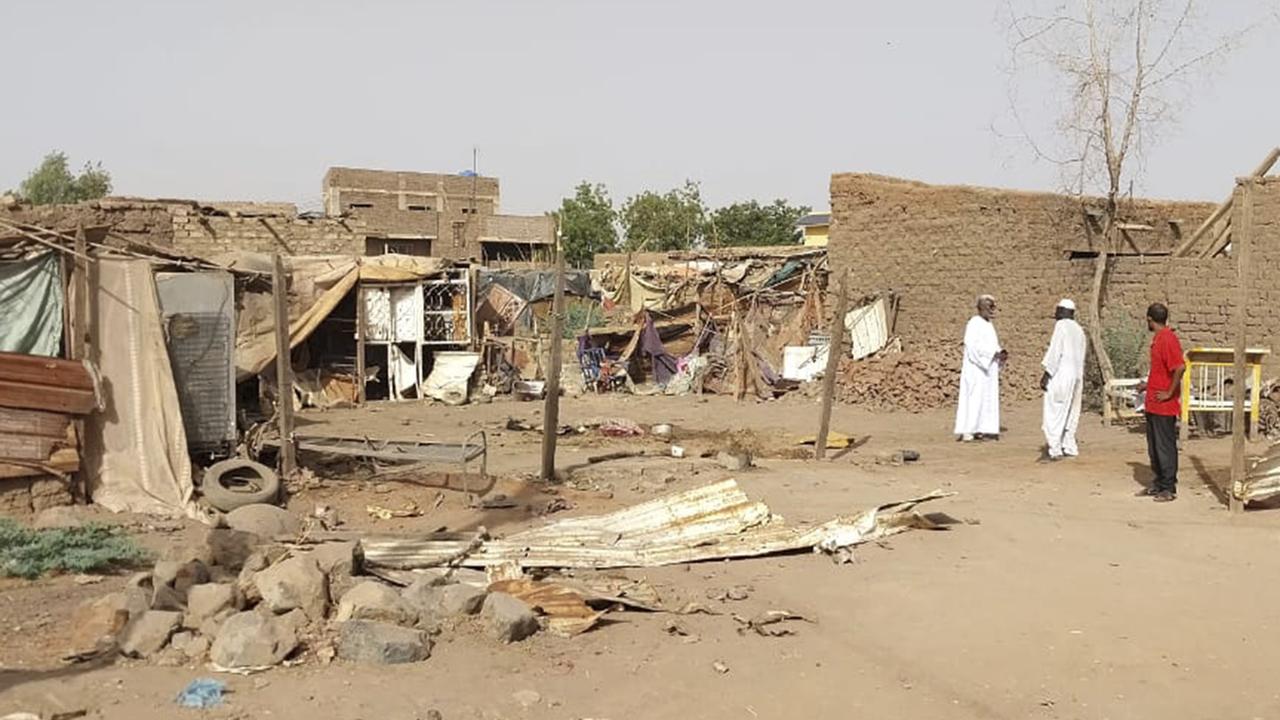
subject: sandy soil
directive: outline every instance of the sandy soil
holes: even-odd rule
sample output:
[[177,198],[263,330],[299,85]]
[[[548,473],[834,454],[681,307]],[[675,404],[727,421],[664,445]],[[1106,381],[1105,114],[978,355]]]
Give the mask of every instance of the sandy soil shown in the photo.
[[[561,419],[572,425],[597,416],[674,423],[696,455],[731,431],[760,445],[759,467],[736,475],[746,490],[792,520],[820,520],[942,487],[961,493],[930,508],[959,521],[944,532],[911,532],[859,550],[854,564],[838,565],[821,556],[800,555],[626,572],[650,580],[669,602],[696,598],[719,612],[746,614],[783,607],[814,619],[786,638],[741,635],[728,614],[681,616],[689,638],[664,632],[671,615],[625,612],[577,639],[544,636],[503,648],[470,631],[444,636],[426,663],[391,667],[309,664],[249,677],[229,676],[230,702],[202,715],[215,718],[425,718],[432,708],[451,718],[730,718],[855,717],[870,714],[910,718],[1267,718],[1280,716],[1280,694],[1269,680],[1280,659],[1273,603],[1280,581],[1269,573],[1280,514],[1265,508],[1232,518],[1212,489],[1227,475],[1230,440],[1192,440],[1184,451],[1181,498],[1164,506],[1132,496],[1146,476],[1143,436],[1086,418],[1080,460],[1039,465],[1038,407],[1009,408],[1002,441],[968,446],[951,441],[949,412],[879,415],[839,406],[833,427],[856,437],[858,447],[826,463],[788,459],[795,438],[814,431],[817,404],[809,399],[739,404],[724,398],[585,397],[565,400]],[[306,513],[318,503],[334,506],[349,527],[382,531],[485,526],[497,534],[542,521],[536,513],[557,496],[572,506],[559,516],[610,509],[655,496],[659,487],[686,488],[728,475],[713,460],[646,457],[577,468],[572,486],[545,489],[519,480],[537,467],[539,435],[500,430],[508,416],[536,420],[538,404],[498,403],[457,408],[405,405],[307,415],[307,430],[455,439],[476,428],[492,430],[490,470],[502,478],[495,489],[519,500],[516,509],[469,510],[459,494],[411,483],[339,478],[294,496],[289,507]],[[197,715],[172,704],[176,692],[208,669],[123,662],[104,667],[60,667],[66,618],[79,601],[115,589],[118,578],[91,585],[58,578],[0,584],[0,713],[60,706],[87,709],[90,717],[145,719]],[[575,437],[564,439],[559,466],[582,466],[589,455],[620,449],[667,449],[657,442]],[[409,503],[428,511],[422,518],[372,520],[364,506]],[[139,530],[153,547],[180,541],[195,528]],[[876,456],[904,448],[919,450],[922,461],[902,466],[876,464]],[[745,601],[707,600],[709,592],[740,585],[751,588]],[[535,690],[541,700],[523,708],[512,693]]]

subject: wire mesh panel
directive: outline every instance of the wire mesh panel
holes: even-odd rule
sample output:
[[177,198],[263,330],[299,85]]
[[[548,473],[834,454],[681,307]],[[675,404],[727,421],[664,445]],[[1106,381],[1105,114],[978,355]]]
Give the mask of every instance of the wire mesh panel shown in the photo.
[[423,287],[424,345],[462,345],[471,343],[471,304],[469,275],[465,269],[447,273],[439,279],[425,281]]

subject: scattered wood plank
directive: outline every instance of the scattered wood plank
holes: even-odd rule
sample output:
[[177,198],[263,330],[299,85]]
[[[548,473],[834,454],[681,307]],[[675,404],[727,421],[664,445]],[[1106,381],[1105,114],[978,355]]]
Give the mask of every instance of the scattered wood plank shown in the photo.
[[0,352],[0,380],[22,384],[48,386],[93,391],[94,385],[92,378],[81,362],[14,353]]
[[0,380],[0,406],[12,408],[40,410],[81,415],[90,414],[97,407],[97,400],[93,389],[88,390],[50,385],[42,385],[10,380]]

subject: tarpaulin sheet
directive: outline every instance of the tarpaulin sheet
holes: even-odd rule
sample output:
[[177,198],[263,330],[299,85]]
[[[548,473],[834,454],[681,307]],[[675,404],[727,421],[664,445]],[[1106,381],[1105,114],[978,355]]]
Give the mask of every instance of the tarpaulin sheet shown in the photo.
[[[288,312],[290,328],[290,348],[296,347],[307,339],[359,281],[374,282],[411,282],[436,275],[450,263],[446,259],[397,255],[365,257],[331,256],[291,256],[283,258],[284,269],[289,278]],[[274,302],[269,292],[244,293],[239,309],[236,349],[236,372],[238,381],[257,375],[275,360],[276,353],[274,312]],[[240,253],[212,259],[232,270],[257,272],[270,277],[274,260],[271,255]]]
[[[502,286],[527,303],[534,303],[554,296],[556,272],[552,271],[536,270],[510,270],[490,271],[480,270],[477,275],[477,296],[482,295],[493,283]],[[592,297],[592,284],[590,270],[566,270],[564,291],[567,296]]]
[[64,294],[59,259],[56,253],[50,252],[28,259],[0,264],[0,334],[0,351],[52,357],[59,356],[63,332]]
[[166,345],[153,273],[148,261],[99,259],[90,277],[93,341],[90,346],[90,359],[100,372],[104,409],[87,417],[84,461],[92,500],[111,511],[199,517],[192,500],[193,488],[186,436]]

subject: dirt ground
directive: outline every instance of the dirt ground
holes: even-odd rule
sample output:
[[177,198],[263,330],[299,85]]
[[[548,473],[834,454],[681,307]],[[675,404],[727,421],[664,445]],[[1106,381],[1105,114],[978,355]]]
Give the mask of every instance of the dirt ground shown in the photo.
[[[791,458],[795,437],[813,433],[818,405],[811,399],[739,404],[727,399],[616,397],[566,398],[561,419],[571,425],[602,417],[673,423],[689,458],[643,457],[584,466],[588,456],[621,449],[668,450],[659,441],[567,436],[558,463],[571,482],[549,489],[519,480],[537,469],[539,435],[502,429],[508,416],[536,422],[540,404],[507,402],[452,408],[409,404],[304,415],[307,431],[456,439],[477,428],[489,431],[491,473],[502,478],[493,490],[518,500],[515,509],[471,510],[457,492],[374,478],[331,478],[292,497],[289,509],[308,514],[318,503],[335,508],[348,528],[398,532],[484,526],[497,535],[540,522],[547,503],[559,497],[570,506],[553,517],[607,510],[730,475],[713,461],[696,457],[718,443],[757,444],[758,467],[734,475],[747,492],[790,520],[818,521],[940,488],[960,493],[926,508],[957,520],[943,532],[914,531],[859,549],[852,565],[806,554],[625,572],[650,581],[670,606],[693,598],[724,614],[679,616],[688,637],[663,631],[673,615],[621,611],[590,632],[569,640],[545,635],[505,648],[472,631],[443,636],[427,662],[387,667],[308,663],[248,677],[223,676],[233,693],[220,709],[180,711],[172,699],[192,679],[212,674],[203,667],[163,667],[126,660],[100,667],[60,666],[71,608],[121,585],[119,577],[84,586],[72,578],[0,583],[0,713],[63,707],[103,718],[425,718],[433,708],[445,718],[770,718],[887,716],[909,718],[1280,718],[1280,696],[1271,673],[1280,663],[1279,621],[1272,603],[1280,594],[1280,576],[1271,575],[1280,514],[1265,507],[1233,518],[1212,488],[1227,476],[1230,440],[1192,440],[1183,451],[1180,499],[1168,505],[1132,497],[1146,479],[1144,437],[1124,428],[1103,429],[1095,416],[1083,419],[1081,459],[1049,465],[1036,464],[1041,443],[1037,405],[1008,407],[1001,441],[959,445],[950,437],[951,413],[877,414],[837,406],[832,427],[855,437],[855,448],[825,463]],[[785,638],[742,635],[730,615],[785,608],[813,619]],[[153,548],[194,538],[199,527],[124,519]],[[404,507],[410,502],[425,512],[421,517],[375,521],[365,506]],[[921,461],[901,466],[875,463],[876,456],[906,448],[920,451]],[[707,599],[734,585],[748,587],[745,601]],[[538,695],[526,708],[514,695],[528,690]]]

